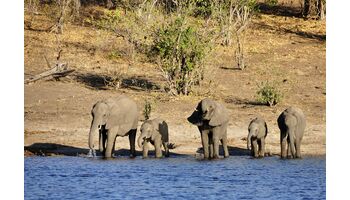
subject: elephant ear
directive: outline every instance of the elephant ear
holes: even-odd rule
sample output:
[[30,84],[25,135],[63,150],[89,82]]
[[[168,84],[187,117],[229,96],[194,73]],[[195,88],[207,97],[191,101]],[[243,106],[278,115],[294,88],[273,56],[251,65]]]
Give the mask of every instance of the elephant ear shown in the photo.
[[197,126],[202,126],[203,124],[201,113],[200,111],[196,110],[186,119],[189,121],[189,122]]
[[222,124],[223,124],[228,121],[229,117],[228,112],[223,106],[217,103],[216,103],[214,108],[213,114],[209,122],[209,125],[212,126],[218,126]]
[[157,133],[152,135],[152,140],[156,139],[155,138],[154,136],[159,135],[161,136],[163,142],[168,142],[168,127],[167,123],[163,120],[161,121],[159,121],[159,122],[156,127],[157,128],[155,128],[157,132],[155,132]]
[[203,125],[202,116],[202,101],[200,101],[197,106],[196,109],[187,119],[189,122],[197,126],[201,126]]

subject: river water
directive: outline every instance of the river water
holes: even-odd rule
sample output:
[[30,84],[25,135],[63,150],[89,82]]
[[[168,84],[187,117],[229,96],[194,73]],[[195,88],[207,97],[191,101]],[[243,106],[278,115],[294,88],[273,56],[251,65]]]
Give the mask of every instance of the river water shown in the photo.
[[24,199],[108,199],[228,199],[289,199],[293,200],[302,199],[326,199],[326,157],[307,157],[295,160],[282,160],[278,157],[268,157],[261,159],[252,159],[247,156],[232,156],[226,159],[210,160],[204,160],[190,156],[177,156],[161,159],[143,159],[139,157],[133,159],[122,157],[110,160],[106,160],[99,158],[92,158],[61,156],[63,157],[26,157],[24,161]]

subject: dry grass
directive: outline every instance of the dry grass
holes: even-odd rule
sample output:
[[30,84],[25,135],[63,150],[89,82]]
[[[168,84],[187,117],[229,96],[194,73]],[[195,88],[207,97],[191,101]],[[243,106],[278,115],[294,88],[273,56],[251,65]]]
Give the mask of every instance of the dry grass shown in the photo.
[[[325,21],[304,20],[297,18],[262,14],[253,20],[246,36],[246,61],[247,67],[244,71],[234,69],[234,49],[230,47],[224,47],[218,44],[205,62],[206,67],[205,80],[201,86],[195,87],[192,95],[174,97],[162,91],[165,81],[156,65],[149,62],[145,55],[135,52],[133,61],[130,57],[128,42],[109,31],[93,28],[82,20],[66,25],[64,33],[59,36],[63,50],[61,61],[68,62],[70,67],[76,69],[77,73],[68,80],[62,82],[42,81],[29,85],[25,85],[25,123],[26,135],[25,144],[29,145],[38,142],[46,142],[86,147],[87,134],[91,118],[90,113],[91,107],[96,100],[124,93],[136,100],[141,110],[146,99],[152,102],[152,117],[161,117],[167,120],[171,128],[170,141],[180,146],[174,150],[188,152],[200,146],[200,140],[198,130],[187,123],[186,117],[192,112],[198,101],[205,97],[211,97],[223,103],[229,108],[231,115],[229,132],[230,146],[244,146],[244,141],[239,140],[246,135],[246,128],[250,120],[257,115],[262,115],[268,123],[271,133],[270,144],[271,148],[278,147],[277,137],[276,118],[285,107],[292,105],[300,107],[306,112],[308,123],[308,130],[305,139],[305,145],[310,145],[311,150],[318,146],[324,153],[325,133],[325,75],[326,71],[325,62]],[[50,26],[52,21],[44,15],[37,15],[31,30],[25,30],[25,72],[26,76],[44,71],[46,64],[42,55],[46,54],[50,60],[54,59],[57,53],[57,43],[55,35],[41,30]],[[282,102],[274,107],[259,106],[254,103],[258,83],[267,80],[278,83],[279,88],[285,94]],[[81,12],[83,17],[89,15],[97,17],[105,10],[99,7],[89,7]],[[119,88],[114,85],[105,85],[104,78],[120,77],[122,83]],[[314,136],[318,138],[316,142],[312,142]],[[111,56],[112,52],[116,52],[116,56]],[[120,142],[122,147],[128,147]],[[25,21],[29,16],[25,15]],[[46,130],[51,134],[45,134]],[[318,127],[316,131],[312,129]],[[39,132],[43,134],[33,134]]]

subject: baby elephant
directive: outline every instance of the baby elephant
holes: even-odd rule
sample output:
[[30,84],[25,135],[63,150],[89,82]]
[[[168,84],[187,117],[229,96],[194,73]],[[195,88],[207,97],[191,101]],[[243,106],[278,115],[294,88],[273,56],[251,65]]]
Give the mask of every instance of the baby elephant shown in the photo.
[[169,158],[169,151],[168,144],[169,140],[168,135],[168,126],[167,124],[164,120],[158,118],[151,120],[149,120],[145,121],[141,126],[141,134],[138,138],[138,143],[139,147],[143,147],[143,158],[149,157],[148,156],[148,143],[150,143],[155,146],[156,158],[161,158],[162,156],[162,152],[161,148],[162,144],[165,150],[165,156]]
[[[255,158],[260,157],[264,157],[265,149],[265,140],[268,131],[266,122],[262,119],[262,118],[258,117],[251,121],[248,127],[247,146],[248,150],[251,150],[251,155],[255,157]],[[251,149],[250,147],[251,144]]]

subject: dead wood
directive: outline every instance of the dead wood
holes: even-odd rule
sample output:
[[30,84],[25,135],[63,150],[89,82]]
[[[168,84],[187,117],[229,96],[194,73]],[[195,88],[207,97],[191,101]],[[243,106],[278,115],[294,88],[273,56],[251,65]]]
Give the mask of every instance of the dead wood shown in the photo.
[[68,69],[68,65],[65,63],[58,63],[60,64],[56,64],[55,66],[48,70],[37,75],[35,75],[25,80],[25,84],[36,81],[42,79],[46,77],[52,76],[52,78],[59,79],[57,78],[64,77],[75,71],[74,69]]

